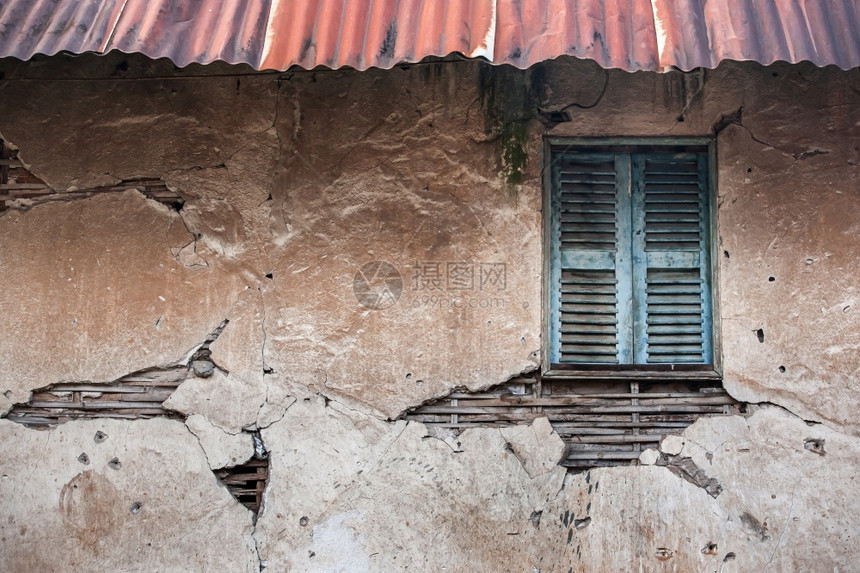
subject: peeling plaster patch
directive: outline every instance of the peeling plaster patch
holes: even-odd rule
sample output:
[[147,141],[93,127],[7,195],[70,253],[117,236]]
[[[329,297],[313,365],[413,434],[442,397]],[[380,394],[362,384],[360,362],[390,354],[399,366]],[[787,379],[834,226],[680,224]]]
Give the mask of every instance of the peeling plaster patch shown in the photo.
[[[26,212],[7,212],[0,220],[0,274],[5,282],[0,294],[0,332],[27,332],[27,337],[3,337],[0,341],[0,354],[6,358],[0,377],[0,392],[11,391],[10,400],[17,403],[27,402],[31,390],[58,382],[85,381],[104,385],[130,372],[174,364],[221,320],[241,290],[242,278],[214,268],[204,271],[189,270],[172,258],[171,245],[188,243],[192,238],[178,222],[177,213],[133,190],[112,194],[103,194],[76,201],[40,205]],[[43,348],[55,348],[58,340],[74,351],[44,353]]]
[[693,484],[704,489],[710,495],[715,498],[719,496],[723,489],[719,481],[715,478],[709,477],[705,471],[697,465],[692,459],[675,455],[669,455],[666,460],[666,464],[669,470]]
[[542,417],[534,420],[532,424],[506,428],[502,428],[500,432],[508,444],[510,444],[513,452],[521,462],[529,477],[534,478],[551,472],[557,467],[565,452],[565,444],[554,430],[547,418]]
[[768,541],[771,537],[767,534],[768,528],[767,522],[762,522],[750,513],[745,511],[740,516],[740,521],[750,530],[757,535],[762,542]]
[[164,408],[177,411],[186,415],[201,414],[212,424],[230,434],[238,434],[247,426],[255,424],[261,408],[266,402],[266,385],[261,381],[245,381],[233,375],[216,370],[210,378],[190,378],[182,383],[163,404]]
[[[200,376],[200,369],[210,373],[213,366],[209,360],[210,346],[219,336],[227,324],[226,319],[209,334],[202,343],[194,347],[180,363],[169,367],[148,369],[125,376],[109,384],[73,383],[54,384],[34,391],[26,403],[15,404],[9,411],[7,416],[10,420],[36,428],[44,428],[76,419],[101,418],[145,419],[155,417],[176,417],[175,413],[163,407],[163,403],[190,374],[189,365]],[[96,444],[108,438],[99,431],[95,438]]]
[[[0,460],[0,499],[0,535],[7,540],[0,553],[3,571],[95,571],[128,569],[131,555],[135,570],[202,570],[258,573],[258,562],[253,539],[251,516],[214,479],[196,440],[179,421],[154,419],[133,421],[113,420],[76,420],[41,433],[0,419],[0,441],[8,446]],[[76,459],[84,449],[91,461],[85,466]],[[98,431],[110,438],[94,445],[93,438]],[[111,469],[112,460],[121,460],[122,468]],[[50,549],[34,552],[34,544]]]
[[[522,443],[545,435],[544,423],[537,421],[534,428],[515,428],[510,442],[496,429],[470,429],[450,443],[428,436],[422,424],[400,422],[384,423],[331,402],[327,408],[322,398],[301,400],[291,407],[283,419],[262,432],[272,455],[272,480],[267,493],[266,513],[260,517],[257,530],[261,556],[271,568],[309,571],[350,570],[354,558],[370,558],[371,570],[433,570],[452,569],[470,554],[472,570],[502,570],[513,549],[540,537],[544,526],[536,527],[534,517],[560,489],[566,471],[555,465],[559,450],[548,447],[519,458],[506,449],[505,443]],[[344,555],[335,540],[322,543],[329,526],[345,535],[352,535],[346,528],[354,528],[362,536],[354,540],[360,545]],[[525,468],[551,468],[547,473],[539,469],[532,478]],[[466,518],[477,526],[468,528],[457,526]],[[444,536],[445,543],[427,542],[437,536]],[[352,517],[341,521],[343,513]],[[485,548],[476,554],[474,547]]]
[[230,466],[240,465],[254,456],[254,443],[251,435],[247,433],[231,434],[213,425],[203,415],[195,414],[187,417],[185,424],[198,439],[206,455],[210,468],[214,470]]

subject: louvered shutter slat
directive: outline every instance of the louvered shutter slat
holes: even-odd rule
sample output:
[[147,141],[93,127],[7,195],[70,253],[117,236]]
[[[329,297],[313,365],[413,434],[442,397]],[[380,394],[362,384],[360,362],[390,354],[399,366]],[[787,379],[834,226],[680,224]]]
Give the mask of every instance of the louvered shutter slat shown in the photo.
[[553,274],[551,281],[554,297],[551,314],[553,324],[552,361],[556,363],[581,363],[614,364],[632,360],[631,342],[626,342],[624,329],[619,327],[625,311],[619,312],[619,260],[626,257],[618,253],[625,240],[618,237],[630,230],[619,230],[619,198],[627,180],[627,163],[614,155],[569,154],[560,156],[553,166],[553,192],[552,196],[553,222]]
[[703,154],[680,154],[672,156],[641,154],[633,157],[634,265],[636,363],[709,363],[711,359],[711,340],[709,288],[707,183],[705,158]]

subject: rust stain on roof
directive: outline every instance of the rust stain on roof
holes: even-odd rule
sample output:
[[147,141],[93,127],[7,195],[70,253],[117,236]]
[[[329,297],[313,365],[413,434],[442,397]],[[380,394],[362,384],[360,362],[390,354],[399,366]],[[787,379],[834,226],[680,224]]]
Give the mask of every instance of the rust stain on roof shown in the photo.
[[661,71],[673,66],[684,70],[716,66],[722,59],[796,62],[807,60],[821,66],[833,64],[845,69],[860,66],[860,6],[857,0],[314,0],[206,0],[175,2],[164,0],[10,0],[0,4],[0,55],[26,60],[38,54],[124,51],[169,58],[180,66],[222,60],[231,63],[246,63],[257,69],[285,70],[293,66],[367,69],[456,53],[522,68],[563,55],[592,59],[605,68]]

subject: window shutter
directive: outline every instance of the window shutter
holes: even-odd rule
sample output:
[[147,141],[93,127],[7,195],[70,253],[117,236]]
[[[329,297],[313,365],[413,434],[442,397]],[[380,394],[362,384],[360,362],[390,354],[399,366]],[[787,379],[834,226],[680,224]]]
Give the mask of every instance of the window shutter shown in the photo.
[[712,325],[710,293],[709,251],[707,159],[704,154],[687,153],[671,155],[643,154],[633,156],[633,270],[635,363],[712,363]]
[[630,249],[630,163],[628,157],[611,154],[576,154],[556,154],[552,165],[551,222],[551,344],[551,362],[556,363],[591,363],[606,364],[629,363],[633,360]]

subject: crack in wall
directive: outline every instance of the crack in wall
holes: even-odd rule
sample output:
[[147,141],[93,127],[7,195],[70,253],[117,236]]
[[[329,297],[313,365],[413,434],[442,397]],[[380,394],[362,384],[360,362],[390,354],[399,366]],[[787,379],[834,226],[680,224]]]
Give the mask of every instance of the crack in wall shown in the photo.
[[757,137],[743,122],[743,106],[740,106],[736,111],[726,114],[721,115],[719,119],[711,126],[715,137],[718,137],[720,133],[730,126],[735,125],[745,130],[752,140],[770,149],[777,151],[787,157],[802,161],[815,156],[829,154],[830,151],[818,148],[814,148],[795,153],[791,153],[778,146],[765,141]]

